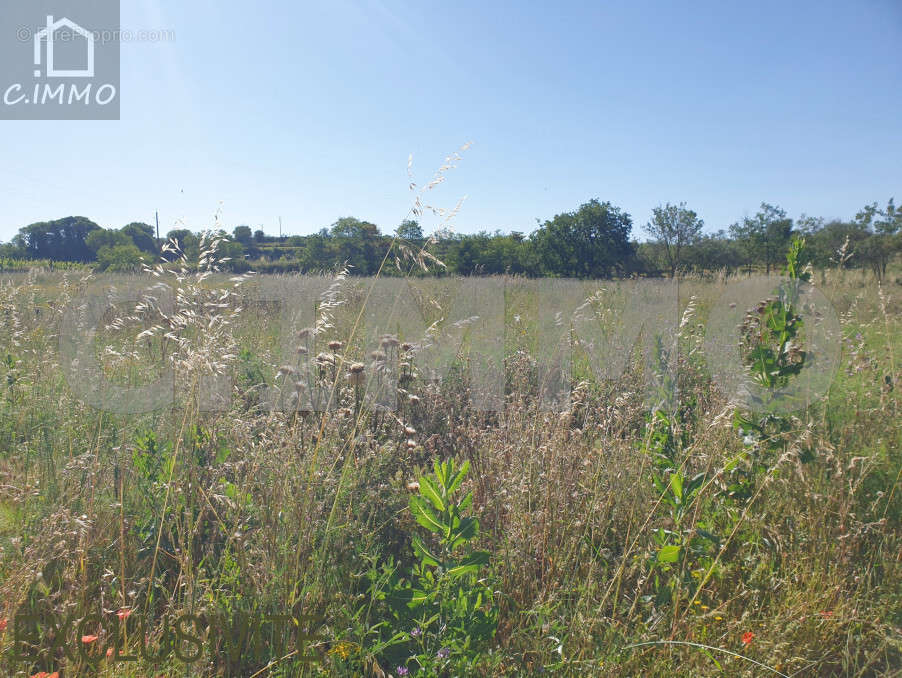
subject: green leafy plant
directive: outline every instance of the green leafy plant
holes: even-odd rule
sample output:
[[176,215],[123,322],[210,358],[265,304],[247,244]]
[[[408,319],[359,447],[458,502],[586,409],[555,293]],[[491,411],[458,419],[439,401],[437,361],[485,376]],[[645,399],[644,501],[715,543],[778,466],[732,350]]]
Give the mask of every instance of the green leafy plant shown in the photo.
[[469,469],[469,461],[457,466],[453,459],[445,462],[435,462],[433,474],[419,478],[417,494],[411,496],[409,503],[411,515],[429,534],[423,538],[416,534],[411,539],[415,560],[409,571],[402,574],[391,564],[370,571],[371,596],[386,603],[394,622],[392,631],[404,630],[380,645],[387,662],[427,675],[441,675],[443,671],[475,665],[483,649],[495,634],[498,618],[497,610],[492,604],[492,589],[479,577],[481,570],[490,563],[490,552],[468,548],[468,544],[478,536],[479,522],[475,516],[467,515],[473,501],[472,492],[458,499],[461,485]]
[[804,322],[797,309],[801,284],[810,280],[810,272],[802,268],[801,261],[805,245],[804,239],[794,239],[790,245],[787,255],[786,275],[790,278],[778,288],[776,295],[760,301],[753,311],[746,315],[742,328],[741,351],[752,380],[762,388],[761,394],[752,396],[761,414],[736,409],[734,413],[734,425],[746,444],[752,468],[742,470],[738,466],[733,469],[736,481],[731,484],[730,492],[735,496],[748,496],[755,475],[765,470],[773,454],[782,451],[786,432],[791,428],[791,420],[774,412],[774,405],[780,401],[781,392],[804,367],[809,354],[801,348],[801,338],[804,328]]
[[686,518],[708,476],[702,472],[688,477],[681,462],[682,450],[688,442],[688,431],[680,429],[676,415],[670,415],[659,409],[650,415],[646,428],[645,451],[652,459],[651,478],[656,494],[669,517],[669,528],[657,528],[653,533],[653,551],[650,562],[653,573],[654,595],[645,597],[646,602],[653,600],[658,604],[670,603],[679,587],[692,593],[693,580],[691,573],[712,563],[714,549],[720,542],[707,521],[699,519],[691,526],[686,524]]

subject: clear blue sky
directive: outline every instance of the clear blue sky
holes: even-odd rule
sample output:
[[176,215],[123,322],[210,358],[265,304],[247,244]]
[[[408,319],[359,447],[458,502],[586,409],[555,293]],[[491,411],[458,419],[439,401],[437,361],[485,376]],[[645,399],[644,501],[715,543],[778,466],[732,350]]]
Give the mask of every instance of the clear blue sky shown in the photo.
[[902,197],[902,2],[898,0],[759,2],[357,2],[333,0],[324,3],[215,0],[129,0],[122,3],[122,28],[174,30],[175,41],[122,45],[121,122],[0,121],[1,239],[7,240],[24,224],[70,215],[88,216],[107,228],[151,219],[158,207],[164,232],[179,219],[195,231],[208,226],[221,203],[224,226],[246,224],[276,233],[281,215],[286,233],[311,233],[345,215],[371,220],[388,232],[404,217],[410,204],[405,165],[412,152],[417,179],[426,180],[448,152],[471,140],[475,143],[434,198],[442,206],[468,195],[455,230],[534,230],[536,217],[543,220],[594,197],[619,205],[633,216],[636,236],[657,203],[687,201],[713,231],[756,211],[761,200],[781,205],[788,213],[850,218],[864,203]]

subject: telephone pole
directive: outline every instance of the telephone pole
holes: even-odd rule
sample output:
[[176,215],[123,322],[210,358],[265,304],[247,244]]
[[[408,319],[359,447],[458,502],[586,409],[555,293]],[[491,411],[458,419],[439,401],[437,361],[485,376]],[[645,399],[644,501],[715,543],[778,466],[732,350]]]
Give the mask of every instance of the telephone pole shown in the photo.
[[155,211],[156,229],[156,238],[158,242],[160,240],[159,225],[159,220],[158,211]]
[[280,241],[282,238],[282,219],[280,215],[279,220],[279,235]]

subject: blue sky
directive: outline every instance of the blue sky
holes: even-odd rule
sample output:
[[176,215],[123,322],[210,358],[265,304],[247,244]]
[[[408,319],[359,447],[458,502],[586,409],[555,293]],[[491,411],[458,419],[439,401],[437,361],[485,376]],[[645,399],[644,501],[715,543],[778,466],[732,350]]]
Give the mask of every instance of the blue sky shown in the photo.
[[474,144],[432,199],[445,207],[468,195],[455,230],[535,230],[536,223],[594,197],[611,201],[633,215],[636,236],[657,203],[687,201],[713,231],[756,211],[761,200],[780,205],[790,213],[850,218],[864,203],[902,197],[902,4],[895,0],[730,3],[718,2],[357,2],[333,0],[324,3],[214,0],[131,0],[122,3],[122,28],[173,30],[174,41],[122,44],[121,121],[0,121],[2,201],[0,239],[7,240],[24,224],[73,214],[90,217],[107,228],[151,219],[159,208],[162,231],[182,224],[196,230],[210,226],[218,208],[227,229],[243,223],[277,233],[279,215],[286,233],[311,233],[345,215],[368,219],[389,232],[406,216],[411,200],[406,173],[409,153],[417,179],[426,182],[445,156],[469,140]]

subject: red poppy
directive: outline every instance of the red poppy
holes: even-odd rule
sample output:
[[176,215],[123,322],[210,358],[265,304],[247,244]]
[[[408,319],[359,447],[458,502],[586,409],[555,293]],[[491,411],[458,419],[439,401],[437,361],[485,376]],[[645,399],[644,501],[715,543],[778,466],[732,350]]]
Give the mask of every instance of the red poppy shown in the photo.
[[751,644],[755,636],[754,632],[745,632],[741,638],[742,643],[747,646]]
[[92,643],[98,639],[98,635],[83,635],[81,638],[81,642],[85,644],[89,644]]
[[127,608],[123,608],[116,613],[120,621],[125,621],[132,612],[132,610]]

